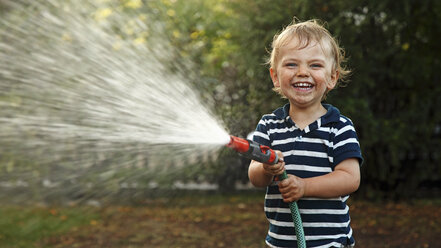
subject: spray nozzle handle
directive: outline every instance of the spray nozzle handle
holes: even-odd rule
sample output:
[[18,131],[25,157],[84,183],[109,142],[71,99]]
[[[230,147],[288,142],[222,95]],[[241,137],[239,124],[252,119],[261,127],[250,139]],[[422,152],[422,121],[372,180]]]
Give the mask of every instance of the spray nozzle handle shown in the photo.
[[278,157],[274,150],[271,149],[267,146],[262,145],[254,141],[240,138],[234,136],[230,136],[230,142],[226,146],[235,150],[244,156],[250,159],[255,160],[259,162],[270,164],[274,164],[278,163]]
[[274,150],[271,149],[267,146],[265,146],[253,141],[250,141],[250,149],[249,153],[251,156],[250,158],[259,162],[270,164],[274,164],[278,163],[278,157]]

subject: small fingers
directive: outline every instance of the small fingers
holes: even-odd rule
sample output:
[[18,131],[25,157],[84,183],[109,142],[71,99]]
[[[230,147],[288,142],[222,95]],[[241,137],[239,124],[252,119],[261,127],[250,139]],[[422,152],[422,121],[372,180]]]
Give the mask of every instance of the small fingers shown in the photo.
[[264,170],[273,175],[278,175],[283,173],[284,169],[284,163],[282,162],[280,163],[272,165],[267,164],[263,164]]
[[278,150],[275,150],[276,153],[279,159],[279,161],[283,161],[283,157],[284,157],[282,152]]

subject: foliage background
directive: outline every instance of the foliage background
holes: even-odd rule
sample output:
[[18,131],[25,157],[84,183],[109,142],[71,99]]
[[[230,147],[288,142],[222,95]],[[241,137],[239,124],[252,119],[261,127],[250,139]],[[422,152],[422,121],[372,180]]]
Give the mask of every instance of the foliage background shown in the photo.
[[[317,18],[325,22],[327,27],[345,49],[348,57],[347,65],[353,72],[348,85],[331,92],[327,101],[337,107],[354,122],[359,136],[365,161],[362,167],[362,186],[357,194],[371,198],[417,196],[439,196],[441,181],[441,159],[440,155],[441,139],[441,92],[439,71],[441,67],[441,44],[437,41],[441,34],[441,2],[433,0],[418,1],[410,0],[397,1],[391,0],[356,1],[342,0],[327,1],[319,0],[279,0],[154,0],[148,1],[120,0],[115,2],[126,7],[122,10],[142,12],[162,25],[176,50],[175,58],[193,61],[192,71],[199,76],[193,83],[199,89],[204,100],[211,106],[228,128],[231,134],[244,137],[253,130],[262,115],[270,112],[284,103],[271,89],[272,85],[265,62],[273,35],[291,22],[294,16],[301,20]],[[217,182],[224,191],[233,190],[235,181],[247,182],[247,161],[224,149],[217,160],[206,164],[182,168],[168,175],[166,180],[201,181]],[[1,156],[0,161],[3,174],[7,174],[11,164],[33,163],[17,157]],[[9,11],[0,0],[0,11]]]
[[[345,49],[348,59],[347,65],[353,72],[347,86],[333,91],[326,101],[336,106],[355,123],[360,140],[365,161],[362,168],[362,186],[359,193],[369,197],[386,197],[399,198],[410,194],[420,196],[439,191],[441,183],[440,149],[441,139],[441,97],[440,76],[437,72],[440,68],[441,46],[437,39],[441,34],[440,17],[441,5],[440,1],[392,1],[348,1],[344,0],[330,1],[275,1],[265,0],[248,1],[240,0],[208,1],[163,1],[168,7],[176,10],[176,14],[166,19],[169,27],[180,31],[181,37],[172,37],[177,47],[183,47],[185,53],[197,62],[206,88],[214,97],[217,111],[233,134],[244,136],[254,128],[261,115],[272,111],[284,102],[270,90],[272,86],[265,62],[273,35],[291,22],[294,16],[300,20],[319,19],[325,22],[327,27]],[[230,181],[234,177],[246,180],[247,161],[239,161],[226,151],[219,160],[217,173],[227,174]],[[182,5],[202,6],[199,8],[186,8]],[[225,186],[229,184],[227,180],[218,182]]]

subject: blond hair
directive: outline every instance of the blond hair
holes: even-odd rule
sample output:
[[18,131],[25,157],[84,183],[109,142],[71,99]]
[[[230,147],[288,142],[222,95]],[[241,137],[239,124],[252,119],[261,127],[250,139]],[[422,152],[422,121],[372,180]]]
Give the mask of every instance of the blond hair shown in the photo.
[[[329,55],[333,63],[332,70],[338,72],[339,78],[336,86],[338,86],[340,82],[345,82],[347,77],[351,72],[342,65],[345,61],[345,52],[339,45],[337,41],[324,26],[320,21],[315,19],[303,22],[296,23],[296,19],[294,18],[293,22],[282,30],[282,31],[274,36],[271,48],[270,56],[267,62],[276,74],[277,73],[276,69],[279,57],[280,48],[288,44],[293,38],[297,38],[299,41],[299,45],[298,50],[307,47],[312,42],[318,42],[326,54]],[[279,88],[274,88],[274,90],[283,96]],[[326,92],[324,97],[326,96]]]

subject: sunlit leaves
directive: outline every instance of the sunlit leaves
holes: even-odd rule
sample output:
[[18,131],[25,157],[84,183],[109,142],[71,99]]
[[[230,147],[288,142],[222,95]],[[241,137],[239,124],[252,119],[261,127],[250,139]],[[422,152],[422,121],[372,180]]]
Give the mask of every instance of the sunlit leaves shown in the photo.
[[128,8],[137,9],[143,6],[142,0],[128,0],[124,1],[124,2],[123,6]]
[[100,9],[96,12],[95,12],[94,16],[97,21],[101,21],[104,20],[109,17],[112,13],[113,12],[111,8],[102,8],[104,9]]

